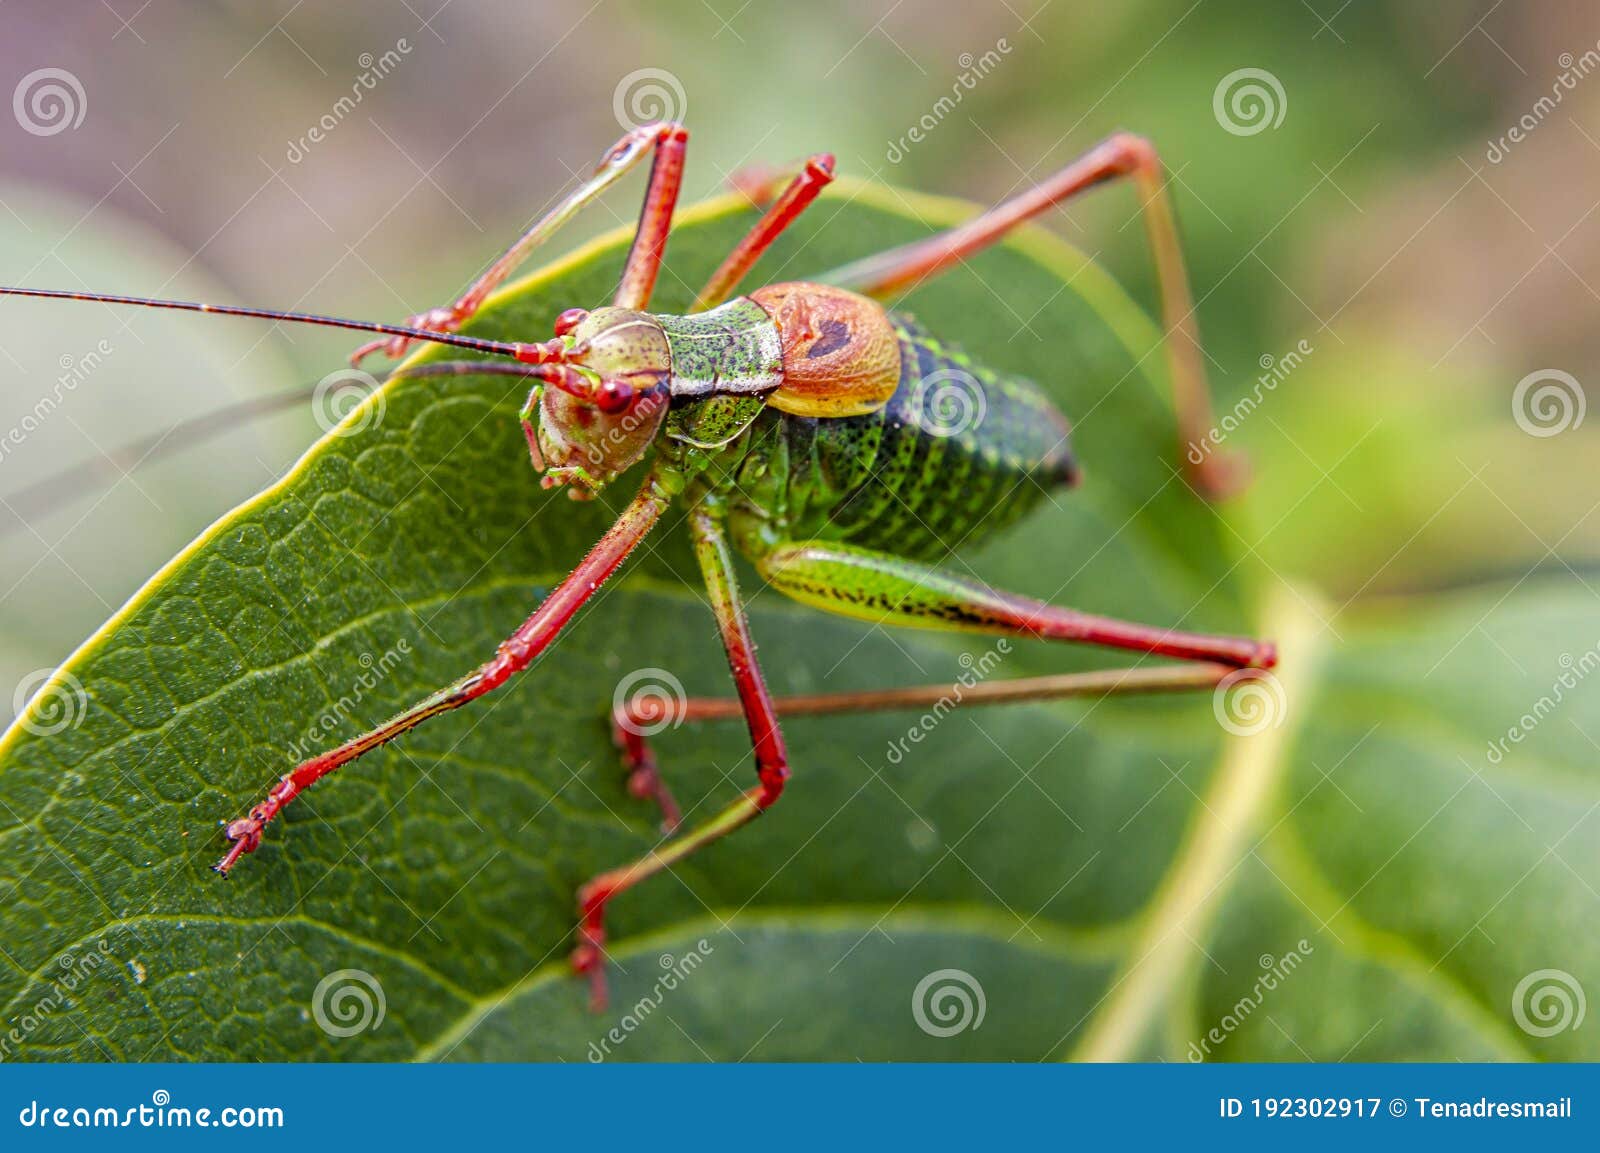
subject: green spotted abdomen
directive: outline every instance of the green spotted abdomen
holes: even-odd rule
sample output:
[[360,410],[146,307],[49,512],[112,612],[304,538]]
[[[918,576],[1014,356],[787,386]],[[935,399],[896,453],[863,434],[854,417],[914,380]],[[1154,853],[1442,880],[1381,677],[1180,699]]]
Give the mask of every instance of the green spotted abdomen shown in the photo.
[[767,444],[781,466],[772,472],[781,482],[778,531],[790,539],[836,540],[919,559],[936,559],[955,549],[970,546],[1026,514],[1050,489],[1071,483],[1075,475],[1066,419],[1031,381],[1001,375],[976,363],[957,348],[939,342],[907,316],[890,314],[901,339],[901,373],[898,388],[884,409],[863,416],[828,420],[774,414]]

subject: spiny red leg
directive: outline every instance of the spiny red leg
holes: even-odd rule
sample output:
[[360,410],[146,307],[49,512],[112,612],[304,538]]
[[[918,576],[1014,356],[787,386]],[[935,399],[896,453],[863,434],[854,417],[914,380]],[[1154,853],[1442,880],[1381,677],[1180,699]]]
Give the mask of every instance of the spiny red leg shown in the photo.
[[740,600],[731,554],[721,526],[711,511],[701,506],[691,513],[690,524],[696,552],[735,683],[740,709],[748,723],[759,782],[706,824],[663,845],[629,865],[597,875],[579,890],[580,925],[572,962],[576,971],[590,975],[592,1006],[603,1009],[607,995],[604,975],[605,911],[607,902],[646,878],[672,866],[700,848],[740,828],[777,801],[788,778],[788,760],[775,709],[755,657],[754,646]]
[[[410,318],[410,326],[436,331],[454,332],[476,312],[491,293],[546,239],[630,170],[648,151],[657,150],[657,158],[651,177],[651,189],[645,200],[645,214],[650,215],[652,200],[657,191],[657,173],[672,173],[673,185],[666,215],[670,221],[671,201],[675,199],[687,134],[681,125],[671,122],[653,122],[629,131],[608,151],[588,179],[536,222],[479,277],[454,304],[430,310]],[[370,341],[351,355],[352,363],[358,363],[366,356],[379,350],[394,358],[403,355],[412,343],[403,337]],[[660,154],[665,151],[676,157],[663,168]]]
[[614,302],[617,307],[642,310],[648,306],[659,271],[671,226],[672,216],[681,186],[688,135],[682,125],[672,124],[665,127],[660,137],[640,217]]
[[1110,137],[1042,183],[947,232],[860,260],[819,279],[871,295],[886,295],[909,288],[1003,238],[1011,229],[1041,212],[1103,182],[1132,176],[1138,193],[1160,285],[1163,323],[1179,430],[1185,448],[1184,457],[1191,482],[1205,495],[1219,499],[1235,489],[1242,476],[1235,460],[1204,450],[1214,423],[1199,332],[1172,205],[1165,188],[1162,164],[1153,146],[1141,137],[1124,133]]
[[365,734],[305,762],[283,777],[246,816],[229,824],[227,834],[234,844],[214,868],[225,876],[243,855],[253,852],[260,844],[263,828],[301,792],[345,764],[403,734],[430,717],[458,708],[500,686],[537,659],[592,594],[620,565],[654,525],[669,501],[652,476],[619,518],[572,572],[539,606],[524,624],[478,669]]
[[[811,203],[834,178],[834,156],[820,152],[808,158],[778,198],[770,204],[763,216],[729,255],[700,292],[690,311],[696,312],[712,308],[727,300],[770,245]],[[763,204],[762,189],[745,190],[755,203]]]

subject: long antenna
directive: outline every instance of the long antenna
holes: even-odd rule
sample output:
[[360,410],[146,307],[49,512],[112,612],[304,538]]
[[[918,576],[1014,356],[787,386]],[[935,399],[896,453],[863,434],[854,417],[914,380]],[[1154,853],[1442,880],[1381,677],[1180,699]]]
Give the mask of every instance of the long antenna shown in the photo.
[[292,322],[386,335],[408,337],[414,340],[452,346],[479,352],[522,358],[538,346],[515,342],[503,342],[395,325],[330,317],[315,314],[85,292],[0,286],[0,296],[15,296],[62,300],[76,300]]

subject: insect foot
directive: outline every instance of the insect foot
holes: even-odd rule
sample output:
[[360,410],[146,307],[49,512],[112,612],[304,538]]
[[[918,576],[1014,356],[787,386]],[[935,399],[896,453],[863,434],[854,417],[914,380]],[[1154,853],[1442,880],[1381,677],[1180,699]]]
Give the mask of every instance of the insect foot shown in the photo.
[[606,958],[604,953],[605,931],[603,922],[605,902],[613,895],[612,887],[605,877],[598,877],[579,888],[578,899],[581,922],[578,931],[578,942],[569,961],[577,974],[588,976],[590,984],[590,1010],[596,1013],[604,1012],[608,1003],[608,992],[605,973]]
[[229,872],[242,856],[254,852],[260,845],[264,828],[298,792],[299,788],[290,777],[284,777],[270,790],[266,799],[254,806],[246,817],[235,820],[227,826],[225,832],[232,845],[224,857],[213,866],[214,871],[226,878]]
[[252,809],[249,816],[231,822],[226,829],[226,835],[232,844],[226,855],[213,866],[214,871],[225,878],[241,856],[255,851],[261,843],[262,833],[268,818],[263,804]]

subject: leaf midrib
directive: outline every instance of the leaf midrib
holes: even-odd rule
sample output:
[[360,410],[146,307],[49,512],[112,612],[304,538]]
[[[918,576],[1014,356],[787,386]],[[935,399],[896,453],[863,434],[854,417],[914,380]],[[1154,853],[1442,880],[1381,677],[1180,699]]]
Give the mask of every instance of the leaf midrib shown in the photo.
[[[1446,1009],[1509,1059],[1530,1060],[1534,1058],[1487,1005],[1450,971],[1427,965],[1406,936],[1371,926],[1353,910],[1353,897],[1328,911],[1339,890],[1314,864],[1286,812],[1244,851],[1216,857],[1213,874],[1226,863],[1226,870],[1194,900],[1182,900],[1184,892],[1193,894],[1210,878],[1202,876],[1184,888],[1182,873],[1204,862],[1206,845],[1219,838],[1243,845],[1277,807],[1292,759],[1295,738],[1321,696],[1318,676],[1325,647],[1313,596],[1304,591],[1278,594],[1263,618],[1263,634],[1276,637],[1288,659],[1276,670],[1291,708],[1288,720],[1255,755],[1268,758],[1252,805],[1228,831],[1215,800],[1237,787],[1252,765],[1237,760],[1247,743],[1236,736],[1225,743],[1222,765],[1190,831],[1150,903],[1139,940],[1151,943],[1115,980],[1108,994],[1084,1018],[1094,1017],[1089,1032],[1072,1052],[1072,1060],[1125,1061],[1155,1025],[1165,1003],[1195,963],[1196,950],[1181,950],[1188,937],[1203,937],[1204,927],[1189,923],[1215,915],[1230,877],[1251,853],[1264,849],[1275,861],[1274,878],[1287,889],[1279,873],[1293,873],[1322,908],[1312,908],[1300,886],[1292,895],[1326,926],[1338,918],[1359,941],[1359,949],[1338,940],[1340,950],[1384,967]],[[1163,953],[1167,967],[1146,969],[1153,976],[1136,977],[1157,953]],[[1449,728],[1435,720],[1433,728]]]
[[1142,917],[1143,929],[1129,954],[1130,959],[1105,995],[1083,1016],[1090,1028],[1071,1051],[1071,1059],[1098,1062],[1127,1060],[1155,1023],[1163,1005],[1193,963],[1196,950],[1183,947],[1193,939],[1202,939],[1232,877],[1249,853],[1240,850],[1257,828],[1286,770],[1288,749],[1305,718],[1323,648],[1317,618],[1306,604],[1306,594],[1280,590],[1269,601],[1261,623],[1264,634],[1275,637],[1285,657],[1275,671],[1285,701],[1291,702],[1284,724],[1249,737],[1231,736],[1224,742],[1220,766],[1190,828]]

